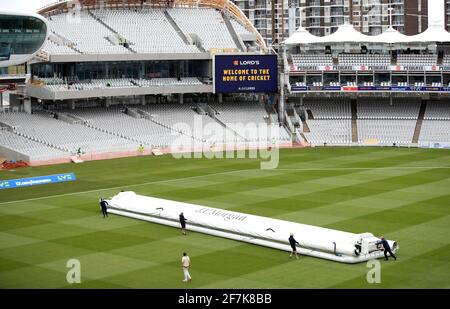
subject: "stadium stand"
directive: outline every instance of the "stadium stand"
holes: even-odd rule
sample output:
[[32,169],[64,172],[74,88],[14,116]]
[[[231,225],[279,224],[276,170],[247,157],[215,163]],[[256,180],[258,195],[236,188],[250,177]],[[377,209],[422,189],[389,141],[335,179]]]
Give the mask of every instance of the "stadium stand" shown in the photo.
[[430,101],[428,102],[424,117],[425,120],[450,120],[450,101],[446,101],[442,100],[443,101]]
[[[112,31],[100,23],[87,11],[82,11],[77,14],[70,13],[54,15],[49,18],[50,29],[52,33],[66,41],[68,45],[82,53],[98,54],[115,53],[120,54],[132,52],[120,45],[114,45],[106,39],[115,35]],[[80,25],[82,25],[83,31],[80,31]],[[60,53],[60,49],[56,49],[57,53]],[[52,51],[56,50],[51,47]],[[49,44],[46,45],[48,48]]]
[[448,66],[446,67],[450,66],[450,55],[444,55],[443,59],[442,60],[442,65],[444,66]]
[[259,131],[257,126],[262,125],[262,129],[269,125],[274,125],[278,127],[278,124],[272,124],[264,106],[255,102],[227,102],[223,103],[211,103],[209,104],[215,112],[215,117],[218,119],[228,127],[249,142],[264,141],[272,142],[273,137],[282,143],[290,140],[289,134],[284,127],[279,127],[279,132],[274,128],[273,134],[279,134],[279,136],[271,136],[269,132]]
[[69,156],[68,152],[59,149],[53,148],[42,143],[29,138],[24,137],[18,134],[4,130],[0,130],[0,134],[1,146],[12,150],[22,154],[28,157],[27,159],[31,161],[35,161],[46,160],[58,157],[65,156]]
[[427,142],[436,143],[441,142],[441,143],[450,141],[450,101],[429,101],[427,104],[427,109],[426,109],[419,139],[419,143],[423,142]]
[[[153,104],[145,106],[142,106],[142,110],[148,112],[154,120],[170,128],[175,131],[181,131],[185,134],[191,136],[196,139],[211,144],[222,144],[228,142],[233,142],[237,139],[243,142],[242,138],[237,136],[233,131],[225,132],[228,131],[224,128],[212,118],[204,114],[199,114],[195,111],[196,105],[167,103],[165,104]],[[209,126],[212,130],[220,130],[219,135],[207,134],[204,129],[205,126]],[[202,122],[195,122],[200,120]]]
[[437,55],[435,54],[401,54],[397,56],[397,64],[404,67],[412,69],[417,68],[422,68],[428,66],[433,66],[437,65]]
[[166,11],[172,16],[174,20],[184,32],[191,36],[193,34],[197,35],[201,40],[202,47],[206,50],[215,49],[231,49],[229,48],[238,49],[232,37],[226,26],[222,16],[218,11],[210,8],[205,8],[191,9],[188,15],[185,9],[181,8],[170,8]]
[[338,59],[340,66],[349,67],[356,66],[360,66],[364,65],[364,66],[380,68],[387,67],[391,64],[391,56],[387,54],[339,54]]
[[21,136],[63,151],[70,153],[80,148],[85,152],[104,152],[116,150],[132,149],[136,149],[136,142],[131,141],[121,137],[115,136],[103,131],[96,130],[80,124],[71,124],[52,118],[50,113],[37,112],[31,115],[26,113],[0,113],[0,121],[12,127],[14,133]]
[[358,141],[363,144],[369,144],[375,141],[380,144],[390,145],[395,144],[399,145],[404,144],[411,144],[419,112],[421,102],[420,98],[394,98],[391,106],[389,99],[377,98],[361,98],[358,102],[358,118],[357,122],[358,130]]
[[201,85],[203,84],[198,78],[192,77],[187,77],[185,78],[164,78],[142,79],[123,78],[99,79],[94,79],[85,81],[71,82],[58,78],[41,78],[40,80],[44,83],[44,87],[52,91],[68,91],[89,90],[96,89],[119,88],[148,87],[162,87],[185,86]]
[[92,14],[116,31],[121,37],[125,38],[126,42],[129,42],[130,48],[139,53],[194,53],[199,52],[198,48],[193,45],[187,45],[172,26],[164,14],[164,10],[154,9],[133,9],[128,10],[100,10],[92,11]]
[[439,142],[444,143],[448,143],[450,140],[450,121],[446,120],[447,121],[441,120],[424,120],[422,125],[421,132],[419,139],[419,143],[422,142],[428,142],[435,143]]
[[238,22],[235,20],[233,19],[230,21],[237,34],[242,35],[250,35],[253,34],[242,25]]
[[394,143],[398,145],[405,144],[411,144],[416,123],[416,120],[400,120],[378,119],[357,119],[358,127],[358,141],[362,144],[370,144],[374,142],[383,145],[393,145]]
[[329,99],[319,98],[306,98],[303,103],[305,109],[311,111],[314,119],[351,119],[350,102],[348,99],[342,98]]
[[392,105],[390,105],[389,99],[377,98],[360,98],[358,102],[358,119],[393,119],[397,120],[404,119],[417,119],[421,102],[420,98],[403,98],[393,99]]
[[317,119],[319,120],[309,120],[308,125],[311,132],[303,132],[308,141],[315,145],[321,145],[325,144],[334,145],[347,145],[351,144],[352,140],[351,133],[351,121],[346,119],[337,120]]
[[299,54],[292,54],[292,60],[294,65],[295,65],[297,70],[302,69],[312,69],[317,68],[321,66],[332,66],[333,64],[333,59],[331,55],[319,55]]
[[309,132],[307,132],[303,129],[303,133],[309,143],[310,142],[315,145],[331,144],[340,145],[351,144],[352,140],[351,135],[351,113],[350,102],[348,99],[340,98],[333,99],[313,98],[306,98],[303,103],[303,108],[309,116],[307,122]]
[[45,50],[49,53],[52,54],[78,54],[80,53],[71,48],[65,45],[60,45],[56,43],[52,42],[49,38],[45,44],[43,48]]
[[70,110],[65,110],[64,113],[78,117],[82,119],[88,127],[92,127],[98,130],[103,130],[111,134],[133,140],[137,143],[142,143],[154,147],[169,147],[173,141],[177,136],[169,129],[154,122],[150,119],[140,118],[139,119],[131,117],[124,113],[122,108],[112,107],[107,109],[103,108],[90,108]]

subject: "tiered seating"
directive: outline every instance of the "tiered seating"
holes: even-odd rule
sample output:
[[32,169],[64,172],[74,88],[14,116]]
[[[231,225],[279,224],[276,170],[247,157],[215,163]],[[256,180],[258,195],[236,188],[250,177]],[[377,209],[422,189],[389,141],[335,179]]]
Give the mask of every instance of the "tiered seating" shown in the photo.
[[200,85],[204,84],[197,78],[193,77],[186,77],[179,80],[175,78],[164,78],[146,79],[142,79],[134,80],[137,84],[144,87],[157,86],[167,87],[178,86],[191,86]]
[[347,119],[330,120],[321,119],[317,120],[308,120],[307,122],[310,129],[310,133],[304,133],[304,134],[308,141],[315,145],[332,144],[338,144],[340,145],[351,144],[352,140],[351,133],[351,120]]
[[298,54],[292,54],[292,59],[293,63],[297,70],[304,69],[312,69],[316,68],[320,66],[332,66],[333,64],[333,60],[331,55],[320,55]]
[[253,34],[249,31],[242,25],[237,21],[233,19],[230,19],[230,21],[237,34],[242,35],[244,35]]
[[419,142],[443,142],[450,143],[450,120],[424,120],[422,124],[421,131],[419,138]]
[[144,79],[120,78],[102,79],[98,79],[86,81],[68,82],[59,78],[41,78],[47,88],[53,91],[67,91],[90,90],[94,89],[117,88],[147,87],[162,87],[185,86],[189,86],[202,85],[202,82],[198,78],[192,77],[178,79],[176,78],[166,78]]
[[217,10],[208,8],[191,9],[188,11],[182,8],[171,8],[167,10],[169,13],[180,28],[187,34],[195,34],[199,36],[202,42],[202,46],[206,50],[218,48],[218,49],[229,48],[238,48],[234,42],[232,37],[227,28],[223,18]]
[[446,55],[443,57],[442,64],[444,66],[450,66],[450,55]]
[[342,98],[327,99],[319,98],[311,98],[303,100],[304,109],[310,110],[314,118],[315,119],[308,119],[307,123],[310,129],[310,133],[304,133],[309,142],[318,145],[326,143],[329,144],[350,144],[352,140],[351,137],[351,106],[349,100]]
[[450,120],[450,101],[428,101],[427,106],[424,117],[425,120]]
[[[305,99],[303,104],[305,109],[310,110],[312,112],[314,119],[351,119],[351,108],[349,99],[337,98],[331,99],[329,100],[321,98],[309,98]],[[308,120],[308,122],[312,120]]]
[[49,147],[43,144],[4,130],[0,130],[0,135],[1,145],[8,148],[23,154],[27,156],[32,160],[47,160],[52,158],[59,157],[69,156],[69,153],[61,150]]
[[428,101],[427,106],[424,117],[419,138],[419,142],[450,142],[450,101]]
[[172,144],[173,140],[177,138],[170,129],[143,118],[139,119],[133,118],[125,114],[118,108],[113,107],[108,109],[102,108],[90,108],[70,110],[64,112],[85,119],[90,127],[98,128],[124,136],[154,147],[167,147]]
[[214,136],[214,134],[210,134],[203,129],[207,126],[214,131],[216,129],[223,133],[223,127],[213,119],[206,115],[198,115],[192,108],[193,106],[186,104],[152,104],[150,105],[139,107],[151,114],[154,120],[171,128],[176,131],[181,131],[187,135],[195,137],[198,140],[202,140],[210,144],[229,142],[233,141],[237,138],[233,131],[225,134],[219,134],[222,136]]
[[65,83],[64,79],[56,77],[51,77],[53,78],[40,78],[40,79],[44,84],[49,85],[58,85],[65,84]]
[[[130,42],[130,47],[139,53],[161,53],[200,52],[194,45],[186,45],[167,19],[162,10],[156,9],[136,9],[134,10],[116,10],[92,11],[96,16],[102,20]],[[186,9],[183,9],[184,14],[191,18]]]
[[418,99],[404,98],[406,99],[394,99],[392,106],[388,99],[380,98],[361,98],[358,102],[358,119],[417,119],[419,112],[421,102],[420,98]]
[[339,54],[338,58],[340,66],[360,66],[362,65],[370,67],[386,67],[390,66],[391,62],[391,58],[389,54]]
[[419,55],[413,54],[402,54],[397,56],[397,64],[401,66],[403,66],[407,68],[414,68],[418,67],[420,68],[428,66],[432,66],[437,64],[437,55],[435,54],[423,54]]
[[357,119],[358,131],[358,141],[362,143],[375,141],[379,144],[391,145],[394,144],[411,144],[416,124],[416,120],[400,120],[378,119],[373,120],[371,119]]
[[[227,102],[223,103],[210,103],[209,105],[217,112],[216,117],[230,128],[246,139],[247,141],[254,142],[265,141],[272,142],[273,137],[279,141],[288,141],[290,138],[284,127],[279,128],[279,135],[280,136],[270,136],[270,128],[267,133],[263,131],[267,126],[269,117],[263,105],[253,102]],[[259,131],[258,126],[261,126],[261,131]],[[278,131],[272,131],[276,134]]]
[[[85,11],[82,11],[78,14],[72,15],[71,13],[54,15],[49,18],[50,29],[54,33],[60,35],[74,44],[74,47],[83,53],[95,54],[118,53],[116,54],[130,53],[130,51],[120,45],[114,45],[105,38],[115,34],[96,20]],[[83,31],[79,30],[82,26]]]
[[136,149],[136,143],[107,133],[92,129],[80,124],[70,124],[51,118],[49,114],[42,113],[38,113],[31,115],[24,113],[0,113],[0,121],[8,124],[14,127],[14,132],[25,137],[47,145],[67,151],[72,152],[80,147],[83,152],[101,152],[117,150]]
[[410,144],[412,141],[421,103],[420,98],[398,98],[393,100],[392,106],[388,99],[380,98],[365,98],[358,101],[358,118],[357,122],[358,128],[358,140],[362,143],[370,141],[376,141],[380,144],[390,145],[394,144]]
[[44,50],[50,54],[79,54],[79,53],[67,46],[61,45],[59,45],[49,40],[47,40],[43,48],[43,50]]

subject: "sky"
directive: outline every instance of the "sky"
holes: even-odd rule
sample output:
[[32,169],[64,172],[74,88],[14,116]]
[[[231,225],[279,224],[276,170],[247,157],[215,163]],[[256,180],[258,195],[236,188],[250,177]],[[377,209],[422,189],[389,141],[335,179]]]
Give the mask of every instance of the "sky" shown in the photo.
[[5,9],[17,11],[35,12],[40,8],[48,4],[58,2],[57,0],[0,0],[0,7],[1,9]]
[[[57,0],[0,0],[0,9],[5,9],[23,11],[30,11],[34,12],[38,9],[48,4],[57,2]],[[434,21],[440,19],[439,16],[438,8],[444,8],[444,0],[428,0],[429,4],[429,8],[432,15],[431,20]]]

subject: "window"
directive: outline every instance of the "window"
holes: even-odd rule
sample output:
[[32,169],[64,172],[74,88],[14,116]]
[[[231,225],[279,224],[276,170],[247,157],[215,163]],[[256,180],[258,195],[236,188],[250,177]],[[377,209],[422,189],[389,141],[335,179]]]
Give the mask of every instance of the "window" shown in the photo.
[[27,16],[4,15],[0,15],[0,39],[3,54],[8,48],[12,54],[33,54],[43,43],[45,39],[47,30],[44,22],[36,18]]

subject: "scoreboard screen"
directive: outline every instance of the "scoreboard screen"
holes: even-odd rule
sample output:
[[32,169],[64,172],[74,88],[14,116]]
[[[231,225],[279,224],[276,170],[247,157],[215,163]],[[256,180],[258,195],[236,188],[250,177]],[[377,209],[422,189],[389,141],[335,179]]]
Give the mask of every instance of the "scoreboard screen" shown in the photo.
[[273,93],[277,92],[277,81],[278,77],[277,66],[277,55],[215,55],[215,62],[214,66],[215,72],[215,93],[243,93],[247,92],[266,93]]

